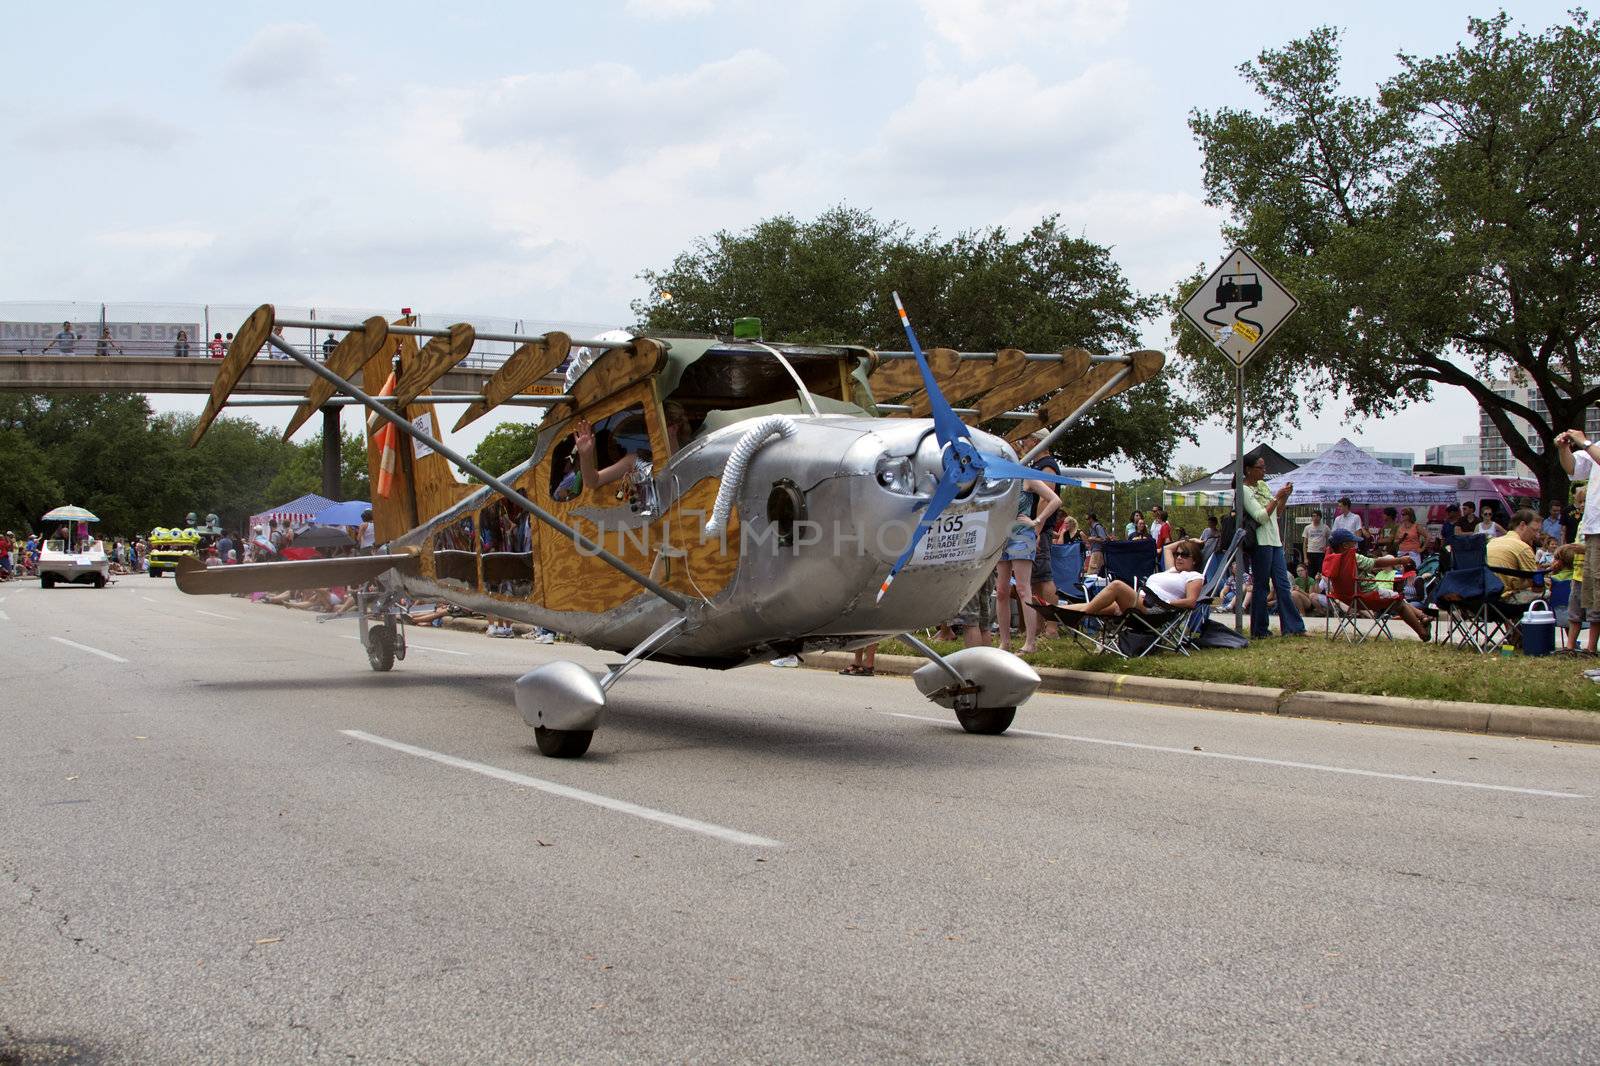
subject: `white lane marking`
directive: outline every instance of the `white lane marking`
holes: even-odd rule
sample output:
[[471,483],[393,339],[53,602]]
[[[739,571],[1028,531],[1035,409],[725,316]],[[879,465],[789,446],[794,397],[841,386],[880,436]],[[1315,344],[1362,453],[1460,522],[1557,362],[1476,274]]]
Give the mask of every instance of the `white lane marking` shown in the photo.
[[140,598],[149,603],[156,604],[160,601],[153,599],[153,598],[141,595]]
[[[407,650],[421,650],[466,657],[471,657],[473,653],[424,645],[416,645],[408,641],[406,645]],[[359,642],[361,637],[354,635],[342,634],[343,638]]]
[[231,616],[199,609],[195,609],[194,613],[224,620],[233,621],[241,620],[236,616]]
[[440,753],[356,730],[340,730],[343,735],[457,768],[468,770],[493,778],[684,830],[732,843],[756,847],[782,847],[782,842],[730,828],[643,806],[549,781]]
[[9,616],[4,610],[0,610],[0,621],[10,621]]
[[129,660],[120,656],[67,639],[52,635],[49,639],[68,646],[120,663],[128,663]]
[[[1013,734],[1175,754],[1368,777],[1505,792],[1565,799],[1584,799],[1592,797],[1583,794],[1471,782],[1436,777],[1399,774],[1209,751],[1205,751],[1091,737],[1012,728],[1006,732]],[[894,712],[882,712],[890,716],[945,725],[955,729],[946,719]]]

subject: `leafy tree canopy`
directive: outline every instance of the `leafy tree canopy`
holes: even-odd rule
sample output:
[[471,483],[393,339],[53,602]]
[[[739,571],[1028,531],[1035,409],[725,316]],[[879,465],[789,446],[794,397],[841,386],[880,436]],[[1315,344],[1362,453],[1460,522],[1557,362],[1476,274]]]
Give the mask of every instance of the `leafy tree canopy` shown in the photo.
[[486,435],[469,458],[476,464],[497,477],[530,458],[541,427],[536,423],[503,423],[498,425]]
[[[1574,11],[1569,22],[1536,35],[1513,29],[1506,15],[1468,21],[1470,41],[1439,57],[1398,56],[1401,71],[1368,96],[1340,92],[1339,32],[1325,27],[1239,68],[1262,102],[1259,108],[1192,112],[1190,125],[1203,151],[1207,201],[1230,212],[1227,237],[1254,250],[1301,301],[1301,308],[1247,372],[1247,418],[1261,431],[1296,425],[1296,400],[1314,412],[1338,389],[1349,394],[1351,416],[1384,416],[1427,397],[1438,384],[1466,389],[1490,417],[1517,457],[1538,472],[1547,499],[1564,492],[1566,482],[1552,447],[1554,433],[1583,423],[1583,411],[1600,401],[1600,247],[1600,31],[1583,11]],[[1193,330],[1174,322],[1181,351],[1190,354],[1188,379],[1209,407],[1222,406],[1231,395],[1232,372]],[[1534,386],[1539,401],[1530,407],[1496,394],[1491,380],[1509,376]],[[1174,306],[1198,284],[1198,275],[1173,295]]]
[[[1054,215],[1017,237],[999,226],[944,238],[935,232],[919,236],[900,223],[880,221],[861,209],[838,205],[808,223],[786,215],[764,220],[741,232],[720,231],[698,241],[663,270],[642,273],[653,295],[632,305],[643,331],[729,335],[735,318],[760,316],[766,335],[789,341],[863,344],[877,349],[902,350],[905,344],[890,293],[901,292],[923,343],[979,352],[1010,346],[1037,352],[1078,346],[1103,355],[1138,347],[1140,323],[1159,311],[1158,300],[1135,293],[1106,248],[1063,231]],[[1163,470],[1178,439],[1192,440],[1199,410],[1159,378],[1097,407],[1055,451],[1067,463],[1089,465],[1121,454],[1148,471]]]
[[[187,513],[217,513],[227,527],[238,528],[251,512],[320,487],[320,439],[298,446],[283,443],[273,431],[247,419],[220,418],[194,450],[186,445],[196,419],[191,415],[154,415],[143,396],[58,394],[0,396],[0,528],[38,529],[41,514],[65,502],[86,506],[102,519],[96,529],[108,535],[134,535],[181,522]],[[365,498],[366,471],[363,441],[346,436],[344,458],[346,498]],[[293,488],[281,497],[274,489]]]

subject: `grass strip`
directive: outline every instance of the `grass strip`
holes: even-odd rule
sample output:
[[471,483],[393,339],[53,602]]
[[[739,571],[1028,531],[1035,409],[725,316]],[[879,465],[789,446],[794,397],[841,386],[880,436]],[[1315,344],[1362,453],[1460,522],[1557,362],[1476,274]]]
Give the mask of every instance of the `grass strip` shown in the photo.
[[[1039,652],[1023,657],[1033,665],[1087,671],[1282,688],[1291,691],[1323,691],[1527,706],[1555,707],[1600,712],[1600,686],[1584,676],[1583,670],[1600,666],[1600,660],[1586,657],[1485,656],[1453,647],[1409,641],[1370,641],[1358,646],[1312,634],[1302,638],[1270,638],[1239,650],[1202,650],[1188,656],[1164,654],[1133,660],[1092,653],[1069,638],[1040,641]],[[879,650],[887,654],[915,655],[914,649],[895,641],[884,641]],[[947,653],[962,647],[958,642],[930,641],[937,651]]]

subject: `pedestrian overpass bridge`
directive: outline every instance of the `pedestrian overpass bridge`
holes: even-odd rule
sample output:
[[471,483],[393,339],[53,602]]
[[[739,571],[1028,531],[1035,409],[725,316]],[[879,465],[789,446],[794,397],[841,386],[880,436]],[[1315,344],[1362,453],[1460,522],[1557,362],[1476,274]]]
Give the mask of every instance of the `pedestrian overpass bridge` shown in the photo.
[[[177,358],[170,355],[108,355],[0,354],[0,392],[91,392],[163,394],[209,394],[216,377],[218,361],[207,358]],[[276,360],[262,357],[253,362],[234,391],[238,393],[291,397],[304,396],[313,377],[303,368],[290,360]],[[498,361],[453,368],[434,383],[433,394],[478,394],[499,365]],[[562,383],[553,376],[546,384],[558,386]]]

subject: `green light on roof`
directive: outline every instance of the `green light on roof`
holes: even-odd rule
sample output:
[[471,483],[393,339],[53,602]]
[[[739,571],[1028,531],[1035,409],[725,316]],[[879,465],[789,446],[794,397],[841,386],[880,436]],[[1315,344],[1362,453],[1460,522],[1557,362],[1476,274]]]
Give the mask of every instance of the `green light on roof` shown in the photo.
[[759,340],[762,336],[762,324],[760,319],[756,317],[743,317],[735,320],[733,324],[733,336],[737,339],[750,339]]

